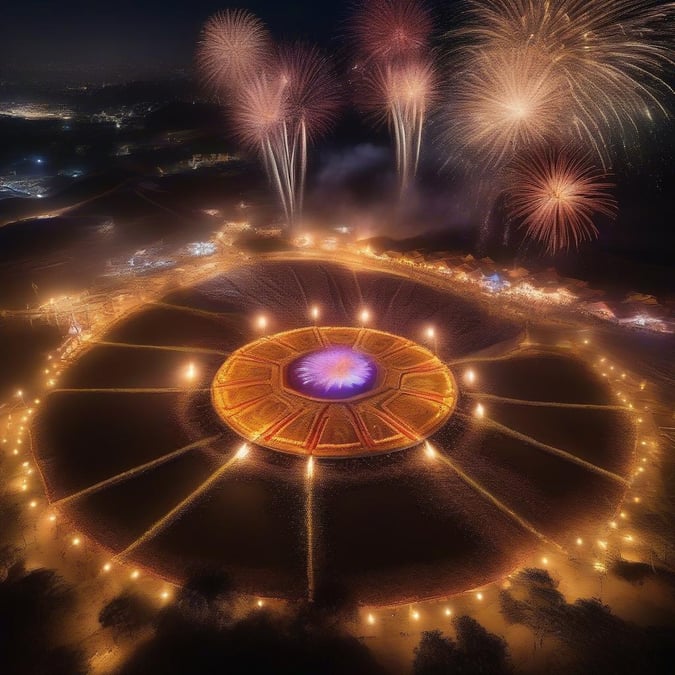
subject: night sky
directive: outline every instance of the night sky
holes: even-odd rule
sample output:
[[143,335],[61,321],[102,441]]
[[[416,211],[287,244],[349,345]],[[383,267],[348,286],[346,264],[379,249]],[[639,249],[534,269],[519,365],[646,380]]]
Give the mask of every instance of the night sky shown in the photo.
[[154,71],[162,67],[188,67],[201,25],[215,11],[229,7],[247,8],[259,16],[270,28],[276,38],[310,41],[331,50],[337,47],[345,33],[346,21],[354,4],[350,1],[332,2],[318,2],[311,0],[244,0],[237,2],[210,0],[181,0],[170,2],[155,0],[118,0],[107,2],[25,0],[21,2],[3,3],[0,31],[0,68],[7,70],[39,70],[43,75],[46,68],[87,70],[97,71],[103,76],[127,69],[138,74]]

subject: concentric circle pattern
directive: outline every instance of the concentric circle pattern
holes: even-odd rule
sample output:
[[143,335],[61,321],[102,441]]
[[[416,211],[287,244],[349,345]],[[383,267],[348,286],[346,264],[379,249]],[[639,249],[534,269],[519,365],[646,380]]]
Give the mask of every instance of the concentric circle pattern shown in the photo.
[[[269,448],[294,454],[324,457],[354,457],[403,449],[417,444],[442,426],[450,416],[457,400],[457,388],[449,369],[428,350],[405,338],[373,329],[346,327],[309,327],[286,332],[260,339],[241,348],[226,360],[215,376],[212,386],[212,400],[217,413],[229,426],[246,439]],[[330,348],[347,348],[374,365],[374,386],[363,392],[349,396],[351,389],[345,389],[346,398],[318,398],[313,390],[309,395],[291,383],[292,369],[304,355],[330,355]]]
[[[451,595],[502,577],[554,542],[574,549],[577,537],[613,519],[634,468],[635,430],[630,413],[620,409],[602,373],[580,358],[569,329],[531,324],[526,343],[523,327],[490,298],[471,297],[431,278],[314,260],[254,260],[191,287],[182,287],[126,316],[86,347],[43,401],[33,431],[36,460],[61,528],[105,549],[110,558],[180,582],[204,564],[226,570],[240,592],[296,598],[307,596],[309,571],[317,586],[336,579],[361,602],[380,604]],[[328,343],[348,345],[371,360],[376,371],[374,385],[339,401],[318,400],[286,377],[282,365],[325,348]],[[308,412],[337,402],[343,411],[362,405],[378,419],[345,425],[352,438],[327,439]],[[242,403],[273,401],[269,415],[250,419],[237,431],[219,415],[214,399],[235,410],[239,395]],[[369,329],[312,329],[313,307],[320,308],[319,324],[335,327],[358,326],[364,309],[369,310]],[[289,436],[287,452],[270,452],[261,433]],[[258,370],[229,371],[236,354],[256,357],[246,361]],[[271,426],[302,410],[298,436],[291,436],[292,424]],[[345,455],[338,461],[318,455],[329,447]],[[299,446],[309,436],[316,444],[309,458]],[[429,327],[435,327],[437,361],[430,351]],[[264,316],[267,336],[261,336],[259,319]],[[408,449],[385,452],[388,443]],[[429,433],[429,446],[414,443]],[[276,376],[276,392],[268,383]]]

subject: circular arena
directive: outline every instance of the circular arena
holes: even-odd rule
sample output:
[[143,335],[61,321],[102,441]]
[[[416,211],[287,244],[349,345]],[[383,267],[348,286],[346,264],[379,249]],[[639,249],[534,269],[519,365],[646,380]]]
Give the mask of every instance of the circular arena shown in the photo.
[[503,576],[540,550],[573,549],[576,532],[612,517],[626,489],[634,455],[634,422],[628,410],[616,405],[606,382],[555,334],[525,335],[524,327],[496,307],[404,275],[359,269],[331,262],[277,260],[246,264],[207,281],[172,293],[115,323],[106,335],[88,345],[44,401],[36,426],[36,454],[51,503],[118,562],[131,562],[165,578],[180,581],[197,565],[225,568],[241,591],[288,598],[307,597],[319,583],[339,581],[362,603],[388,604],[460,593]]

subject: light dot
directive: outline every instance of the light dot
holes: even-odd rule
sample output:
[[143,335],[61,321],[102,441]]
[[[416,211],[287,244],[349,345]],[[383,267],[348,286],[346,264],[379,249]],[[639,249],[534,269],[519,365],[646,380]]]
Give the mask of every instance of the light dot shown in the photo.
[[453,611],[449,608],[445,608],[444,612],[445,616],[449,617],[452,616]]
[[370,612],[367,616],[367,623],[370,625],[374,625],[375,623],[375,616],[371,613]]
[[485,413],[485,409],[483,405],[480,403],[478,403],[475,409],[475,416],[480,419],[484,417]]
[[583,544],[583,541],[581,537],[578,537],[576,540],[576,544],[580,546]]
[[412,620],[417,621],[420,619],[420,615],[418,611],[417,610],[413,610],[411,613],[411,616]]
[[484,598],[484,596],[482,592],[478,592],[477,594],[476,592],[476,598],[478,601],[482,601]]
[[109,562],[108,562],[104,564],[102,570],[106,573],[110,571],[112,567],[111,563]]
[[264,605],[264,601],[262,599],[258,599],[257,602],[257,606],[258,608],[262,608]]
[[133,581],[134,580],[138,579],[140,575],[140,571],[138,570],[133,570],[130,575],[130,577]]
[[80,537],[76,537],[78,536],[72,538],[72,545],[74,546],[78,546],[81,544],[81,540]]
[[549,561],[550,560],[546,557],[542,557],[541,561],[543,565],[548,565]]
[[30,507],[33,508],[37,507],[37,502],[36,500],[32,500],[29,504]]
[[472,369],[468,369],[464,374],[464,379],[467,384],[474,384],[476,380],[476,374],[474,370]]

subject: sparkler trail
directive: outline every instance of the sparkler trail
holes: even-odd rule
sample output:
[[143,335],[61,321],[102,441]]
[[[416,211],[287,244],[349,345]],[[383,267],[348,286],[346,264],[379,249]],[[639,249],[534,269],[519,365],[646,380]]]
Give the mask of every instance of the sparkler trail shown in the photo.
[[194,449],[207,445],[221,437],[223,434],[217,434],[200,440],[177,449],[165,455],[106,479],[66,497],[60,499],[52,503],[52,506],[62,506],[88,495],[130,479],[164,464]]
[[[549,545],[553,546],[558,550],[564,553],[564,548],[539,531],[535,526],[501,501],[489,491],[454,464],[445,454],[438,452],[432,453],[427,450],[426,453],[429,457],[437,458],[459,476],[462,481],[491,503],[502,512],[540,540]],[[427,448],[431,447],[427,441]]]
[[121,552],[114,557],[119,560],[127,557],[140,546],[146,543],[156,536],[167,527],[209,490],[223,475],[228,470],[238,461],[242,460],[248,453],[243,451],[246,446],[242,446],[237,453],[225,462],[208,477],[202,484],[164,516],[157,521],[138,538],[134,541]]
[[[598,466],[579,457],[573,454],[542,442],[536,439],[497,422],[483,415],[480,420],[480,423],[501,433],[511,436],[532,446],[576,464],[586,469],[611,480],[624,486],[629,484],[627,480],[617,474]],[[466,419],[473,419],[473,417],[464,413],[456,412],[455,414]]]

